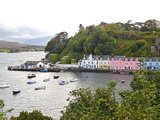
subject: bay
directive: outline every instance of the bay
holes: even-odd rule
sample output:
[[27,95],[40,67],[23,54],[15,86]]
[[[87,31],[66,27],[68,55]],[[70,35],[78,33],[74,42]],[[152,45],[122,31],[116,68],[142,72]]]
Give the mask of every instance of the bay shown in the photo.
[[[45,57],[46,53],[42,52],[24,52],[20,53],[0,53],[0,82],[5,82],[10,84],[10,87],[5,89],[0,89],[0,99],[4,100],[5,104],[5,110],[12,108],[15,108],[12,112],[7,114],[8,118],[12,116],[18,116],[21,111],[28,111],[39,110],[45,115],[51,116],[52,117],[56,119],[59,119],[61,115],[60,110],[61,112],[68,103],[67,101],[66,101],[69,96],[69,92],[75,89],[81,88],[85,88],[89,87],[93,90],[94,90],[99,87],[105,87],[110,82],[108,81],[115,80],[117,83],[117,91],[124,90],[129,90],[130,88],[130,83],[133,76],[131,75],[123,75],[106,73],[102,73],[80,72],[61,72],[57,73],[51,72],[44,73],[38,72],[13,71],[8,71],[6,67],[11,66],[20,65],[27,61],[40,60],[40,59]],[[33,73],[37,76],[33,79],[37,81],[37,83],[32,85],[25,84],[28,79],[27,77],[29,73]],[[66,85],[62,86],[59,85],[59,81],[62,80],[69,80],[72,78],[76,78],[79,80],[76,82],[70,83]],[[16,95],[12,95],[12,90],[15,88],[19,88],[21,91],[21,93]],[[35,87],[38,86],[43,86],[44,84],[47,88],[45,90],[41,90],[35,91]],[[59,75],[59,79],[53,79],[54,74]],[[44,81],[42,80],[50,77],[50,81],[46,82],[42,82]],[[126,81],[125,83],[121,83],[122,79]]]

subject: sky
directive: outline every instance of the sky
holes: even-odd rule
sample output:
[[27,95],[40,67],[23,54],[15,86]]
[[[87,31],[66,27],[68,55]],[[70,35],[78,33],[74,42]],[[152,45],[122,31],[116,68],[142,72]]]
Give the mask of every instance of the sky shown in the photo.
[[69,36],[74,36],[74,34],[78,32],[79,24],[81,24],[86,27],[87,26],[95,24],[96,25],[103,21],[107,23],[118,22],[122,22],[124,23],[131,19],[134,22],[144,22],[149,19],[153,19],[160,20],[160,16],[159,13],[160,9],[159,4],[160,6],[160,0],[0,0],[0,40],[12,40],[22,42],[28,39],[46,36],[53,36],[58,33],[64,31],[68,32]]

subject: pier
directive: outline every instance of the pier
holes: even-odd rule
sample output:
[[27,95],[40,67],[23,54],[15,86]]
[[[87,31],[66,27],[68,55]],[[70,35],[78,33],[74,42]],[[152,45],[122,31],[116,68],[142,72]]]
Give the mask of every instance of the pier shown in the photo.
[[60,72],[60,69],[58,68],[49,68],[45,69],[41,68],[23,68],[20,66],[8,66],[8,70],[11,71],[38,71],[47,70],[47,72]]

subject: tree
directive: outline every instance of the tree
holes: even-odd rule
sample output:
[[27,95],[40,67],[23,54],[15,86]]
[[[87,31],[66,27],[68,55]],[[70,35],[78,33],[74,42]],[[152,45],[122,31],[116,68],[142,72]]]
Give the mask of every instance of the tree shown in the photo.
[[4,102],[2,101],[4,100],[0,100],[0,120],[7,120],[6,114],[12,111],[13,109],[13,108],[6,111],[3,111],[3,109],[5,106]]
[[51,54],[49,55],[49,59],[52,63],[56,63],[57,62],[59,58],[58,54]]
[[116,99],[115,93],[115,89],[116,83],[113,81],[109,83],[108,87],[102,88],[98,88],[95,92],[91,91],[88,87],[87,89],[82,88],[71,92],[71,96],[69,99],[69,104],[63,112],[62,110],[62,115],[61,120],[73,120],[77,119],[84,120],[158,120],[160,117],[160,110],[159,112],[160,106],[160,87],[159,82],[160,76],[160,72],[140,71],[134,77],[134,79],[131,84],[132,90],[130,91],[125,91],[119,92],[121,99],[122,100],[118,101]]
[[3,113],[3,108],[5,105],[3,101],[4,100],[0,100],[0,120],[7,120],[7,119],[4,112]]
[[[78,120],[82,119],[83,120],[97,120],[114,119],[115,117],[115,112],[117,108],[117,103],[115,99],[115,94],[114,92],[116,84],[113,80],[112,82],[109,83],[108,88],[98,88],[95,93],[91,93],[93,92],[88,88],[81,88],[77,90],[72,91],[71,93],[71,97],[69,98],[70,102],[65,111],[61,112],[63,113],[63,117],[62,115],[61,120],[67,120],[65,119],[73,120],[77,119]],[[107,111],[109,112],[106,112]]]
[[11,119],[9,120],[53,120],[53,118],[46,116],[45,116],[39,111],[35,110],[31,112],[24,111],[19,113],[21,114],[17,117],[11,117]]

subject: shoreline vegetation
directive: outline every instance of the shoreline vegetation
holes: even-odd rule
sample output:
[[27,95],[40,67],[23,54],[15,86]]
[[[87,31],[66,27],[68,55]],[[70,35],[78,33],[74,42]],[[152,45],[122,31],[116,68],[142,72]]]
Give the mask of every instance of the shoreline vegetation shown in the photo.
[[84,27],[81,23],[79,26],[79,31],[73,36],[69,37],[67,32],[63,31],[63,32],[58,33],[50,40],[44,50],[50,53],[46,56],[48,59],[50,54],[57,54],[58,56],[59,61],[65,56],[69,56],[69,57],[78,61],[78,60],[83,58],[83,55],[90,55],[88,54],[97,55],[119,55],[129,57],[160,57],[160,39],[159,41],[160,35],[160,21],[152,19],[151,19],[144,22],[134,22],[133,24],[132,20],[129,20],[125,23],[118,22],[116,23],[111,23],[101,22],[100,24],[96,25],[92,25]]
[[20,49],[0,49],[0,53],[14,53],[27,52],[31,52],[44,51],[43,49],[36,49],[38,50],[34,49],[28,49],[24,50]]

